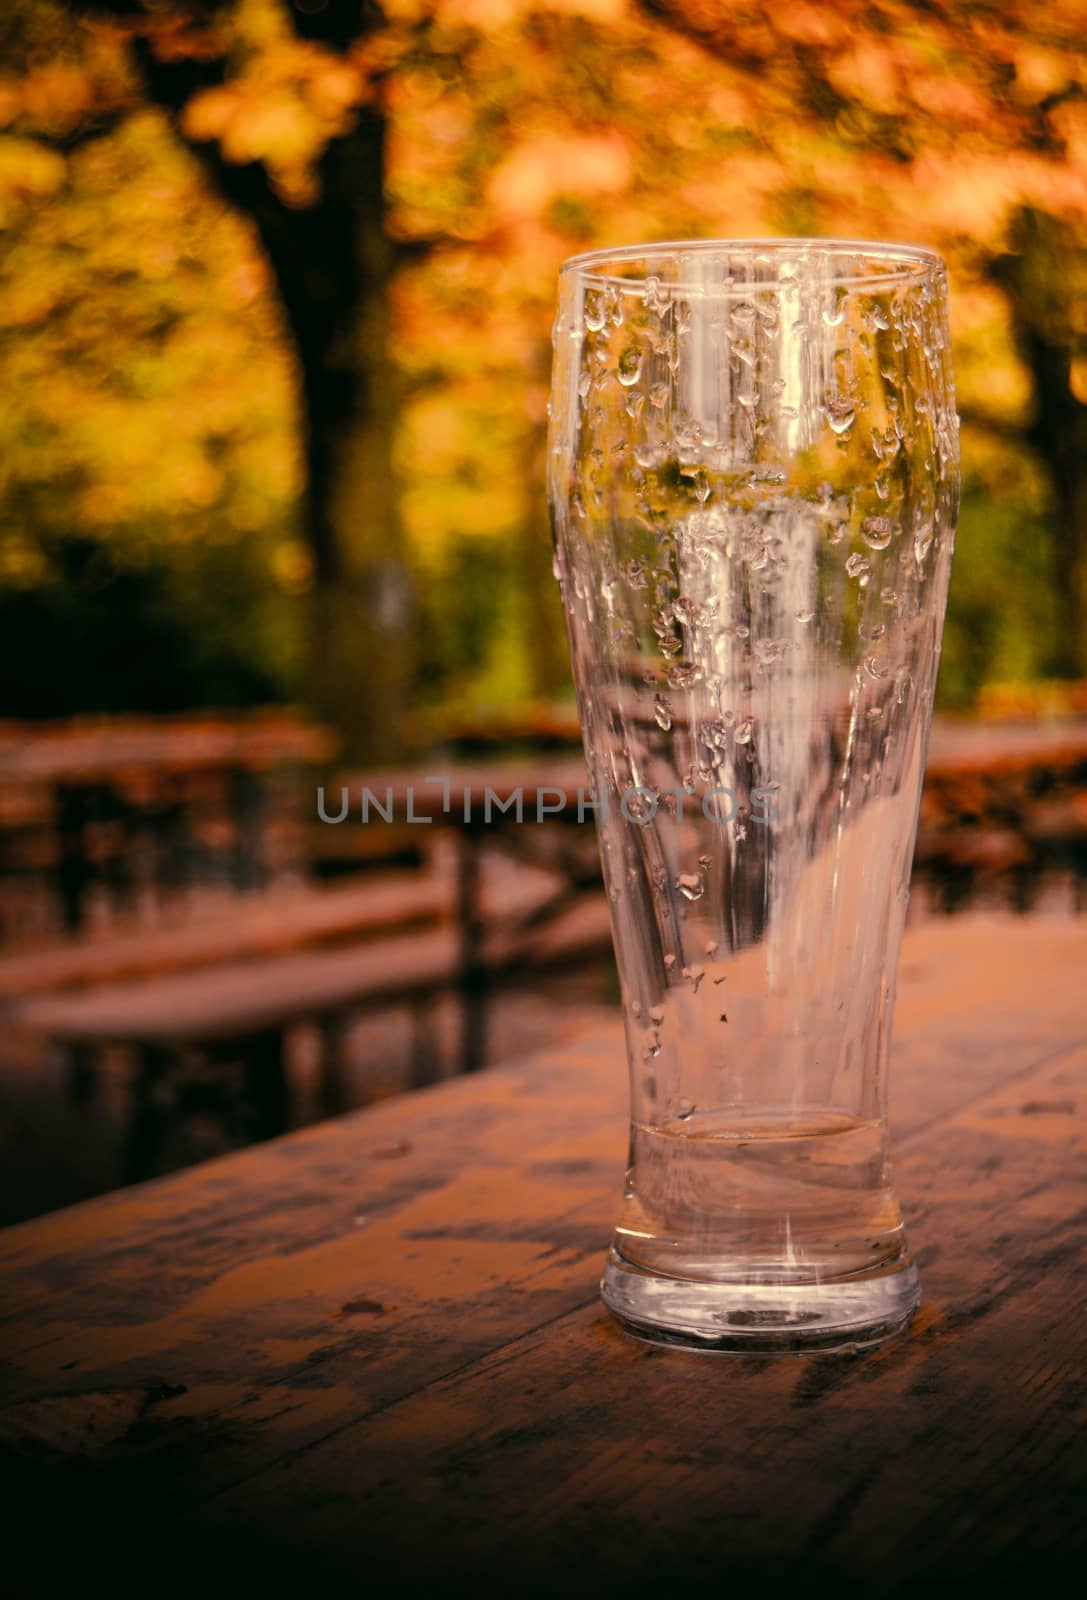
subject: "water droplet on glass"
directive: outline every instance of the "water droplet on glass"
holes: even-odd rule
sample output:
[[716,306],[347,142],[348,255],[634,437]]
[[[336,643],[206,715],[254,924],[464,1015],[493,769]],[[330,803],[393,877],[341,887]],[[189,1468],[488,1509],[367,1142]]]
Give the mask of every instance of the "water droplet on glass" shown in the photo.
[[674,954],[670,953],[664,956],[664,965],[666,969],[670,971],[675,966],[677,957]]
[[691,985],[693,992],[697,993],[699,987],[705,975],[704,968],[699,965],[682,968],[682,975]]
[[808,609],[795,612],[796,620],[802,624],[808,624],[814,619],[815,613],[813,610]]
[[752,738],[753,730],[753,724],[752,719],[746,718],[736,725],[734,733],[734,738],[736,743],[742,745],[749,744]]
[[694,901],[700,899],[705,891],[704,883],[700,874],[686,873],[679,873],[674,880],[674,887],[689,901]]
[[644,562],[636,559],[628,563],[626,569],[629,584],[632,589],[639,590],[645,589],[648,581]]
[[685,1098],[682,1098],[677,1101],[676,1112],[677,1120],[687,1121],[694,1115],[696,1108],[695,1103]]
[[650,274],[645,280],[644,289],[644,302],[647,309],[653,311],[660,311],[666,309],[668,304],[667,297],[661,294],[660,278]]
[[659,1040],[654,1034],[650,1039],[649,1043],[643,1051],[643,1059],[646,1063],[661,1055],[661,1045]]
[[878,681],[888,677],[890,668],[873,656],[866,659],[864,668],[871,678]]
[[672,719],[670,707],[666,698],[659,693],[655,696],[654,705],[654,717],[659,728],[666,732],[672,729]]
[[650,1021],[658,1026],[663,1023],[665,1014],[663,1008],[659,1006],[655,1006],[650,1008],[648,1013]]
[[879,706],[873,706],[866,712],[867,721],[874,724],[880,721],[883,716],[883,709]]
[[850,555],[845,564],[846,573],[851,577],[858,577],[867,576],[870,571],[870,563],[867,556],[861,553],[857,552]]
[[704,951],[707,956],[712,958],[718,951],[720,947],[718,941],[714,940],[708,940],[704,946]]
[[592,381],[591,374],[586,370],[580,374],[578,381],[577,390],[580,398],[584,399],[588,397],[590,390]]
[[849,431],[855,419],[855,409],[851,406],[847,409],[838,410],[832,409],[828,406],[828,421],[831,429],[837,436],[843,436]]
[[670,668],[667,674],[667,680],[673,688],[685,689],[691,687],[702,679],[702,669],[695,662],[681,661]]
[[915,561],[920,565],[923,561],[933,541],[933,530],[931,524],[925,524],[915,533],[914,546]]
[[636,345],[630,345],[620,353],[617,369],[617,374],[620,384],[626,387],[631,387],[636,384],[641,376],[643,360],[641,351]]
[[602,297],[599,291],[588,290],[585,296],[584,315],[585,325],[588,330],[596,332],[603,328],[605,321],[605,310]]
[[894,530],[891,520],[884,516],[874,516],[865,518],[862,523],[862,534],[865,541],[872,549],[880,550],[886,548],[892,538]]
[[667,384],[662,382],[653,386],[649,394],[650,403],[657,408],[663,408],[666,404],[668,400],[670,391]]

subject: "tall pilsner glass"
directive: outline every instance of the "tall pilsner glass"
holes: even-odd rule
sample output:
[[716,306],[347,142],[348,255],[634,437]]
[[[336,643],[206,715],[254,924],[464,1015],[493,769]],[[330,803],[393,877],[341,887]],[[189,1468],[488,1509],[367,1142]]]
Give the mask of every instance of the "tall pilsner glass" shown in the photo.
[[549,482],[556,550],[621,983],[630,1071],[631,1139],[625,1198],[601,1288],[608,1308],[629,1329],[660,1342],[724,1350],[830,1348],[874,1343],[906,1325],[920,1294],[890,1175],[886,1114],[888,1056],[897,969],[954,538],[958,491],[957,430],[948,334],[945,268],[937,256],[908,246],[814,240],[645,244],[576,257],[562,268],[550,414]]

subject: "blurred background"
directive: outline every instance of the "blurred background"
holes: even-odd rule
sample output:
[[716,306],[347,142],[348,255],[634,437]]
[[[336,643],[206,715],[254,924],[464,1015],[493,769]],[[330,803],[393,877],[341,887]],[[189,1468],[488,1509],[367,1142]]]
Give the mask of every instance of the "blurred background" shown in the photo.
[[949,260],[965,489],[910,915],[944,915],[970,904],[1073,917],[1087,900],[1087,12],[1080,0],[393,0],[6,0],[0,27],[0,999],[0,1222],[8,1222],[486,1062],[508,1060],[582,1027],[616,997],[591,828],[413,827],[318,820],[317,785],[335,814],[342,785],[428,772],[577,789],[578,741],[543,491],[544,435],[556,269],[567,255],[599,245],[671,237],[835,234],[926,243]]

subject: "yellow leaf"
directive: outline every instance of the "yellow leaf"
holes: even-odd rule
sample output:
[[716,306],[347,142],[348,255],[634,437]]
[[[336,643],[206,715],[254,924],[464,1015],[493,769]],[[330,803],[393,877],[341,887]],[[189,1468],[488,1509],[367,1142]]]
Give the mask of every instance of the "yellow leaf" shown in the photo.
[[0,138],[0,197],[9,196],[41,197],[56,192],[64,182],[66,166],[63,156],[31,140],[11,137]]
[[181,123],[182,130],[186,137],[196,142],[207,142],[220,138],[238,111],[242,99],[235,88],[223,86],[198,92],[187,104],[182,112]]

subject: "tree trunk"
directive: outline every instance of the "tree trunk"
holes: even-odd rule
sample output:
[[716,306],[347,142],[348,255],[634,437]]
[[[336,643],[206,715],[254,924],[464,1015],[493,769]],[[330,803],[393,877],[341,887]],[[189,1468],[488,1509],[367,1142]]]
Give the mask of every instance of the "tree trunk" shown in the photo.
[[1031,432],[1032,443],[1048,469],[1053,486],[1056,565],[1055,579],[1061,625],[1058,668],[1069,676],[1087,678],[1087,407],[1078,402],[1070,387],[1071,354],[1068,345],[1055,345],[1037,328],[1025,324],[1019,334],[1032,371],[1037,397],[1035,422]]
[[[304,209],[285,205],[261,164],[231,165],[210,142],[190,146],[225,198],[255,224],[271,266],[299,362],[308,481],[303,526],[313,554],[314,582],[309,598],[309,698],[313,711],[341,735],[343,760],[366,766],[394,759],[401,753],[412,668],[411,589],[404,557],[391,459],[397,396],[388,352],[389,290],[395,252],[384,228],[384,117],[377,106],[368,106],[350,132],[329,144],[319,166],[319,197]],[[150,95],[180,125],[180,113],[192,94],[223,79],[223,62],[157,57],[146,41],[136,41],[136,54]]]
[[1071,373],[1076,335],[1076,304],[1080,291],[1075,268],[1082,256],[1059,222],[1028,210],[1018,219],[1016,253],[1001,257],[993,273],[1009,300],[1017,346],[1034,379],[1034,416],[1029,433],[1030,443],[1045,465],[1052,483],[1056,564],[1055,581],[1060,609],[1060,631],[1054,663],[1057,670],[1070,676],[1087,677],[1087,408],[1072,390]]
[[295,338],[302,375],[308,467],[307,532],[313,550],[315,582],[311,595],[311,698],[318,715],[341,732],[345,759],[368,764],[395,758],[405,747],[404,717],[410,691],[412,598],[403,545],[392,459],[396,413],[396,381],[388,351],[389,290],[394,258],[383,224],[384,122],[368,111],[352,134],[330,146],[322,165],[321,227],[311,229],[309,213],[305,223],[312,259],[298,280],[284,286],[284,301]]

